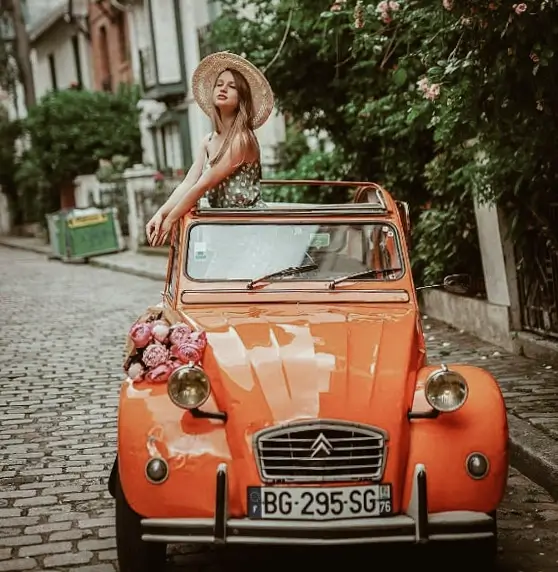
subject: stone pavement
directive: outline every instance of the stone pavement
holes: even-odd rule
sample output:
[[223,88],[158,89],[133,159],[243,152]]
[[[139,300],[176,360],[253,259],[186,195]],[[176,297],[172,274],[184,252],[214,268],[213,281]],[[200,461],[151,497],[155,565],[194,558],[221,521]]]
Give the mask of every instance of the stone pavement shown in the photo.
[[[513,464],[558,499],[558,372],[550,365],[510,353],[423,315],[423,322],[430,361],[462,362],[480,366],[489,370],[500,383],[509,413],[510,445]],[[160,281],[165,280],[167,260],[165,256],[125,251],[118,253],[91,258],[88,264]],[[41,240],[32,238],[0,237],[0,244],[45,254],[50,253],[50,247]]]
[[[114,517],[114,502],[107,492],[107,478],[116,447],[116,413],[125,333],[134,319],[145,310],[146,305],[159,299],[160,282],[85,265],[61,264],[34,253],[0,247],[0,298],[3,318],[0,322],[0,528],[0,571],[114,572],[116,568]],[[499,511],[500,543],[500,572],[556,572],[558,565],[558,506],[545,491],[512,468],[505,498]],[[316,566],[331,565],[330,552],[320,549],[304,551],[280,549],[238,549],[221,553],[192,551],[172,549],[171,568],[173,572],[221,572],[249,568],[268,568],[277,564],[294,567],[306,557]],[[466,357],[502,367],[502,373],[511,379],[517,364],[506,356],[495,356],[484,346],[482,352],[465,346],[473,342],[425,319],[427,335],[436,337],[428,342],[432,352],[465,352]],[[410,552],[389,548],[390,563],[404,568]],[[348,553],[346,549],[334,553],[336,564],[346,565]],[[552,370],[544,370],[545,380],[553,375]]]

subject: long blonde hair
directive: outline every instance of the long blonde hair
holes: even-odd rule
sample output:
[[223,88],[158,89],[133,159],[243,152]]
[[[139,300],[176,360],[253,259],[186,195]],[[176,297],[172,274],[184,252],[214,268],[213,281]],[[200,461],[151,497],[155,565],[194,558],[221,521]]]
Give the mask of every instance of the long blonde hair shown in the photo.
[[[232,74],[238,95],[238,106],[237,113],[229,131],[221,147],[209,164],[213,165],[219,162],[230,147],[232,140],[238,135],[240,135],[240,146],[242,154],[242,158],[237,167],[244,163],[249,150],[258,150],[258,156],[260,151],[257,138],[252,128],[254,115],[253,101],[250,86],[242,74],[234,69],[227,68],[221,72],[228,71]],[[223,130],[223,122],[218,108],[214,106],[211,119],[215,130],[219,135]],[[214,89],[218,79],[217,78],[214,87]]]

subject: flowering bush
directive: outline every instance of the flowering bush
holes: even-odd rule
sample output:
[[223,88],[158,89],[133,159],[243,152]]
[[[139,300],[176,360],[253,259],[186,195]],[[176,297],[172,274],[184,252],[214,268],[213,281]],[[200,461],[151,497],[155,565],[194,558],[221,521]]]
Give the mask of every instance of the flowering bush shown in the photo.
[[195,329],[187,323],[182,322],[171,324],[160,313],[157,315],[151,314],[144,320],[140,319],[133,324],[128,334],[130,349],[130,353],[123,367],[132,382],[148,381],[154,383],[163,383],[167,381],[173,371],[184,364],[201,364],[207,342],[205,332]]
[[[415,226],[412,257],[419,279],[438,280],[443,273],[465,270],[482,275],[472,198],[495,200],[508,210],[517,243],[528,227],[535,227],[558,247],[557,231],[545,217],[558,179],[558,157],[554,145],[557,129],[558,94],[553,73],[558,6],[549,0],[518,2],[511,0],[406,0],[390,1],[334,0],[297,0],[295,10],[290,0],[252,0],[250,11],[242,11],[242,1],[223,0],[224,12],[212,30],[215,47],[243,53],[266,70],[281,109],[305,131],[327,133],[334,147],[327,165],[334,165],[336,176],[349,179],[379,181],[399,199],[410,201]],[[448,251],[447,221],[456,221],[457,235]],[[303,156],[300,165],[306,169],[309,159]]]

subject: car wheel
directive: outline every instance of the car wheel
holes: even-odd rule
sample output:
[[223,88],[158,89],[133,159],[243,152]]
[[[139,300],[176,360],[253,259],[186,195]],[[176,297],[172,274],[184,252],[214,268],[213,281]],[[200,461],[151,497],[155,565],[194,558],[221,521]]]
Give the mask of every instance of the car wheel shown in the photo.
[[497,560],[498,550],[497,523],[494,513],[489,515],[494,518],[493,530],[494,536],[490,538],[475,540],[455,541],[440,543],[433,543],[428,546],[427,557],[427,561],[435,564],[430,567],[437,572],[441,572],[450,568],[455,572],[494,572],[498,570]]
[[115,485],[116,521],[116,532],[117,554],[120,572],[162,572],[165,566],[166,558],[166,543],[144,542],[141,538],[141,517],[129,505],[124,495],[119,478],[117,478]]

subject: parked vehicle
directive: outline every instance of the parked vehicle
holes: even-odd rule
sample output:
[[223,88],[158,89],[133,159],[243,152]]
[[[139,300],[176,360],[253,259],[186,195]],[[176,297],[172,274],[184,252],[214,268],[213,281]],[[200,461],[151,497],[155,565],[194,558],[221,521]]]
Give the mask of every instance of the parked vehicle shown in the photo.
[[[458,364],[428,363],[408,251],[409,209],[373,182],[274,181],[267,184],[356,187],[355,203],[322,205],[274,204],[255,209],[201,209],[183,219],[173,233],[162,303],[149,308],[130,329],[126,377],[120,392],[117,459],[110,480],[110,489],[116,500],[117,549],[121,572],[161,570],[168,543],[235,544],[330,544],[462,542],[457,561],[474,553],[476,567],[490,564],[496,553],[496,511],[505,491],[508,467],[508,434],[505,404],[495,379],[484,369]],[[455,276],[445,280],[445,287],[460,289],[464,284]]]

